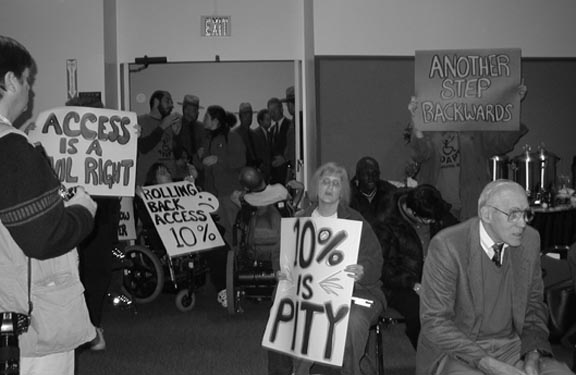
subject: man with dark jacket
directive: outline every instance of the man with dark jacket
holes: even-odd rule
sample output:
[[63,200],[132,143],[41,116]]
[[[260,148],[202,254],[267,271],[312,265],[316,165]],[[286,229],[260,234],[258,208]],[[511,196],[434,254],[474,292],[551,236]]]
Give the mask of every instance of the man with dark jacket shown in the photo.
[[384,180],[380,180],[380,170],[378,162],[374,158],[365,156],[357,162],[355,176],[351,182],[351,197],[350,206],[362,214],[363,217],[373,226],[377,218],[381,221],[390,213],[393,207],[392,202],[393,193],[397,190],[396,186]]
[[288,134],[294,126],[292,121],[284,116],[282,102],[277,98],[271,98],[266,104],[273,122],[270,131],[272,135],[272,160],[271,183],[277,183],[286,184],[289,165],[293,165],[294,160],[287,159],[295,153],[288,150],[296,148],[294,144],[288,144]]

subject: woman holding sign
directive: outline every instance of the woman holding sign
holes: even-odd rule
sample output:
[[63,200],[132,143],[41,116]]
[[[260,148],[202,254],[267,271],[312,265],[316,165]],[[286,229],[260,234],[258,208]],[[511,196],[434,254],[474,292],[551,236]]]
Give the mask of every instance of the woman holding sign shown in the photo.
[[[377,322],[379,316],[385,307],[386,303],[381,287],[380,279],[383,260],[381,248],[377,238],[371,227],[358,212],[349,207],[350,195],[350,188],[348,175],[344,167],[332,162],[322,165],[315,173],[310,184],[309,195],[313,204],[298,216],[305,217],[321,217],[363,221],[357,264],[348,265],[344,270],[354,279],[353,300],[351,307],[343,359],[342,374],[361,374],[360,363],[365,353],[370,327]],[[295,364],[295,374],[308,374],[312,363],[298,360]],[[354,301],[363,301],[362,305]]]

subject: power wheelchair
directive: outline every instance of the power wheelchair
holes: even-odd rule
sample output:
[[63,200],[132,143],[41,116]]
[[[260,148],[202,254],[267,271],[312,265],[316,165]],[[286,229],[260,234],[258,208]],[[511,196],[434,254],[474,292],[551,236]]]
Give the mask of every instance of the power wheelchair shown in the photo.
[[226,276],[227,309],[230,314],[243,313],[242,302],[244,298],[259,300],[270,298],[273,294],[277,282],[275,272],[279,265],[281,218],[294,216],[295,210],[303,194],[303,185],[296,181],[290,181],[286,187],[279,184],[267,185],[259,171],[251,167],[246,167],[241,171],[240,180],[246,190],[233,199],[240,207],[233,228],[233,243],[227,255]]

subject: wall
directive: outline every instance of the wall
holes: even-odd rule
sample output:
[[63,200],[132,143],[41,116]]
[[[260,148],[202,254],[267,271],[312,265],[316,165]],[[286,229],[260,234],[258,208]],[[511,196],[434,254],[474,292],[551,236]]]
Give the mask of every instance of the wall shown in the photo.
[[67,100],[66,59],[78,59],[78,90],[83,91],[104,91],[103,23],[103,1],[85,0],[0,0],[0,17],[1,33],[14,38],[26,46],[35,59],[38,66],[38,72],[33,89],[35,95],[33,103],[33,119],[41,111],[63,105]]
[[[300,33],[297,29],[297,1],[275,0],[224,0],[204,1],[176,0],[118,0],[118,7],[119,62],[133,62],[135,57],[150,56],[166,56],[169,62],[188,61],[214,61],[217,54],[222,61],[249,60],[293,60],[297,54],[296,37]],[[232,16],[231,37],[201,37],[201,16],[216,14],[224,16]]]
[[[362,56],[412,56],[415,49],[521,47],[524,57],[576,57],[576,45],[573,41],[576,29],[573,17],[576,12],[576,3],[572,0],[556,0],[549,2],[538,0],[409,0],[314,0],[312,8],[307,0],[163,0],[116,0],[117,34],[117,63],[133,62],[136,56],[166,56],[169,61],[214,61],[216,54],[224,61],[263,61],[304,59],[306,44],[317,55]],[[40,69],[34,89],[36,93],[34,112],[63,104],[66,99],[66,58],[78,58],[78,88],[83,91],[104,91],[104,76],[103,3],[107,0],[0,0],[2,34],[11,35],[26,45],[37,59]],[[215,13],[232,16],[232,38],[204,38],[200,36],[200,16]],[[310,126],[314,126],[314,93],[309,82],[305,82],[303,95],[305,116]],[[303,15],[313,16],[304,23],[314,31],[303,32]],[[314,77],[313,72],[307,72],[305,64],[305,79]]]
[[[372,156],[380,161],[382,173],[388,179],[401,180],[404,175],[404,168],[410,157],[410,150],[403,140],[403,131],[409,120],[407,104],[414,91],[414,58],[364,57],[341,57],[331,56],[318,59],[317,65],[318,121],[320,161],[339,160],[353,174],[356,161],[364,155]],[[576,137],[572,107],[576,100],[576,59],[532,59],[524,58],[522,64],[522,74],[529,92],[521,105],[521,121],[528,126],[529,131],[509,154],[511,158],[522,154],[525,143],[531,146],[534,153],[542,142],[545,148],[561,158],[557,165],[558,174],[570,175],[570,166],[576,151],[572,142]],[[486,164],[477,168],[487,168]]]
[[370,55],[411,56],[418,49],[479,48],[522,48],[524,57],[576,57],[576,42],[574,44],[576,4],[573,0],[557,0],[550,2],[538,0],[434,0],[356,0],[314,0],[316,55]]
[[[568,174],[575,152],[571,140],[576,136],[569,103],[576,103],[575,71],[563,68],[574,61],[562,62],[563,58],[576,58],[576,24],[573,20],[576,9],[576,2],[569,0],[546,2],[538,0],[432,0],[360,0],[353,2],[342,0],[315,0],[314,5],[314,40],[316,56],[327,57],[325,63],[330,64],[330,57],[341,60],[342,66],[335,70],[328,66],[318,71],[316,84],[327,84],[323,91],[318,91],[319,108],[316,128],[320,133],[320,163],[337,157],[352,171],[357,159],[365,154],[377,156],[384,165],[383,170],[389,178],[398,179],[403,173],[403,167],[408,155],[401,142],[402,130],[408,120],[406,105],[413,90],[413,68],[389,57],[397,56],[410,57],[419,49],[482,48],[521,47],[523,57],[547,57],[541,64],[529,64],[522,72],[529,93],[522,107],[522,118],[531,130],[521,141],[510,156],[521,154],[521,146],[527,143],[536,149],[539,143],[544,143],[546,148],[561,157],[558,167],[558,174]],[[388,65],[371,64],[370,60],[386,60]],[[344,66],[363,59],[366,65]],[[376,92],[377,96],[365,94],[367,87]],[[343,146],[348,151],[342,156]],[[561,85],[561,90],[553,88]]]
[[117,4],[116,0],[105,0],[103,9],[104,15],[104,57],[105,65],[104,70],[106,86],[105,87],[104,101],[108,108],[119,109],[119,68],[118,59],[117,36]]

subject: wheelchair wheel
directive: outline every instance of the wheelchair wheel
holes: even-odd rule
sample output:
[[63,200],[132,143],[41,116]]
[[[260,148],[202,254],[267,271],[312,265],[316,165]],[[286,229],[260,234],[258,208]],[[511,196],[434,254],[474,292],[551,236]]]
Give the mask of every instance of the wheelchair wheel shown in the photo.
[[182,312],[186,312],[191,310],[195,307],[196,301],[196,296],[194,292],[192,292],[188,289],[183,289],[177,293],[175,301],[176,307]]
[[124,291],[137,303],[148,303],[154,300],[162,292],[165,276],[162,266],[157,256],[149,249],[140,245],[134,245],[125,248],[125,258],[127,263],[124,268],[122,284]]

